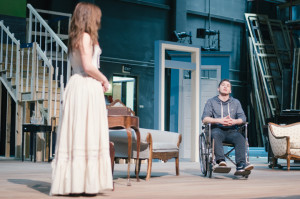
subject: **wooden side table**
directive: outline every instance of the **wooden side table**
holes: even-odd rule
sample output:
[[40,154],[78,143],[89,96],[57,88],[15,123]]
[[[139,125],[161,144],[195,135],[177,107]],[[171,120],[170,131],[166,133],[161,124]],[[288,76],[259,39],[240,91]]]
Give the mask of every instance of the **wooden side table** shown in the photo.
[[[30,148],[31,162],[32,160],[32,154],[34,157],[34,162],[36,162],[36,135],[38,132],[49,133],[49,136],[52,132],[52,127],[51,125],[33,124],[23,124],[22,127],[22,161],[24,161],[24,155],[25,157],[24,150],[24,137],[25,132],[29,132],[30,134]],[[50,148],[51,140],[49,137],[48,142],[49,149],[48,152],[48,162],[50,162]]]
[[128,185],[130,185],[130,164],[132,148],[132,139],[131,128],[134,129],[137,137],[137,151],[136,170],[135,170],[137,181],[139,181],[139,177],[138,172],[139,168],[138,162],[139,162],[140,142],[139,120],[139,118],[135,116],[125,115],[109,115],[108,118],[108,123],[109,129],[114,129],[119,128],[126,129],[128,138],[128,168],[127,173]]

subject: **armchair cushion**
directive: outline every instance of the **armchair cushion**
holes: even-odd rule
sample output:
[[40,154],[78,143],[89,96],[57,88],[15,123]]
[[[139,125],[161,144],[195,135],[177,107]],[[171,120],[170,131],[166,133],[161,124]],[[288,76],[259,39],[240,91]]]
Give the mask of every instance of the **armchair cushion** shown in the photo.
[[[110,129],[109,132],[109,137],[110,141],[114,143],[115,151],[115,157],[118,158],[124,158],[128,157],[128,139],[126,129],[120,129],[114,130]],[[147,148],[148,150],[148,144],[146,136],[141,134],[140,153],[140,158],[144,159],[148,157],[148,153]],[[136,151],[136,142],[137,140],[135,132],[132,128],[131,130],[132,136],[132,150]]]
[[153,152],[164,152],[179,151],[178,142],[179,136],[180,134],[173,132],[156,130],[150,129],[146,129],[140,128],[141,136],[142,134],[147,135],[145,134],[150,133],[152,138],[153,146]]
[[[291,155],[293,155],[300,156],[300,149],[290,149]],[[299,159],[300,159],[300,158],[299,157]]]
[[180,149],[177,146],[177,142],[176,144],[174,143],[158,142],[153,142],[153,151],[156,152],[164,152],[177,151]]
[[[291,140],[290,144],[290,148],[293,149],[300,149],[300,141],[298,142],[292,142]],[[300,132],[299,131],[299,133],[300,133]]]

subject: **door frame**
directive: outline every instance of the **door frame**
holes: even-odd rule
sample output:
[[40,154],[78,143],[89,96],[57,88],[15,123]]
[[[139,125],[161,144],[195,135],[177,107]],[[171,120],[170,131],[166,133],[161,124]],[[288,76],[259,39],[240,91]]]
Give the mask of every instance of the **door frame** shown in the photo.
[[[198,47],[186,44],[173,42],[161,41],[155,41],[155,58],[154,91],[154,128],[160,130],[165,131],[165,125],[164,123],[165,119],[165,69],[168,68],[188,70],[191,70],[191,90],[192,94],[191,101],[191,119],[192,117],[191,126],[191,161],[197,161],[199,154],[199,142],[197,138],[199,133],[199,123],[200,115],[199,111],[200,76],[200,57],[201,51],[200,47]],[[181,52],[186,52],[190,53],[191,62],[187,62],[170,60],[166,60],[166,50],[169,50]]]

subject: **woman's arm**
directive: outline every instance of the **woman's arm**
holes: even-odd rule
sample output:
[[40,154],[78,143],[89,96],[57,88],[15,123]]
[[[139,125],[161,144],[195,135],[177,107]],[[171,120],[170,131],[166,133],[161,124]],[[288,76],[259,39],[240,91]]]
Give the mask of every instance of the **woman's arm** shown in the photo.
[[92,60],[93,52],[93,48],[90,36],[88,33],[84,33],[82,37],[81,44],[80,46],[79,44],[79,49],[82,62],[82,66],[84,70],[88,75],[101,82],[105,92],[107,91],[109,87],[109,83],[106,77],[99,71],[97,67],[93,65]]

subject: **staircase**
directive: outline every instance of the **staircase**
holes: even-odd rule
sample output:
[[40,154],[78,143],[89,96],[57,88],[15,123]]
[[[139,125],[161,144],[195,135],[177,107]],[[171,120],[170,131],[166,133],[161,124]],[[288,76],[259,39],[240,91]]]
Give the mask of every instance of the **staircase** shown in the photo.
[[[4,87],[7,91],[7,99],[3,99],[1,94],[1,100],[7,100],[5,155],[7,157],[13,156],[17,158],[21,158],[22,124],[27,123],[43,124],[57,126],[59,120],[60,108],[64,87],[70,76],[70,65],[67,59],[67,48],[63,41],[67,39],[67,30],[64,34],[61,30],[61,24],[66,22],[67,26],[70,22],[71,14],[60,13],[56,12],[35,9],[28,3],[29,17],[27,27],[27,44],[21,44],[10,31],[5,25],[5,21],[0,21],[0,35],[1,39],[0,50],[0,86]],[[46,140],[44,134],[38,134],[37,147]],[[10,118],[12,114],[10,104],[15,104],[15,120],[13,123]],[[10,154],[11,143],[15,143],[15,154]],[[45,157],[46,151],[45,147],[40,146],[42,157]],[[41,15],[45,16],[46,14],[51,15],[51,21],[43,19]],[[29,156],[29,149],[26,145],[25,154],[25,158]],[[15,142],[11,142],[12,133],[15,133]],[[26,135],[25,140],[29,144],[29,135]],[[48,25],[57,28],[56,32]],[[54,20],[58,25],[52,25]],[[47,150],[52,150],[49,145]],[[15,103],[10,103],[11,99]],[[15,123],[15,128],[11,126]],[[16,132],[11,132],[13,128]]]

